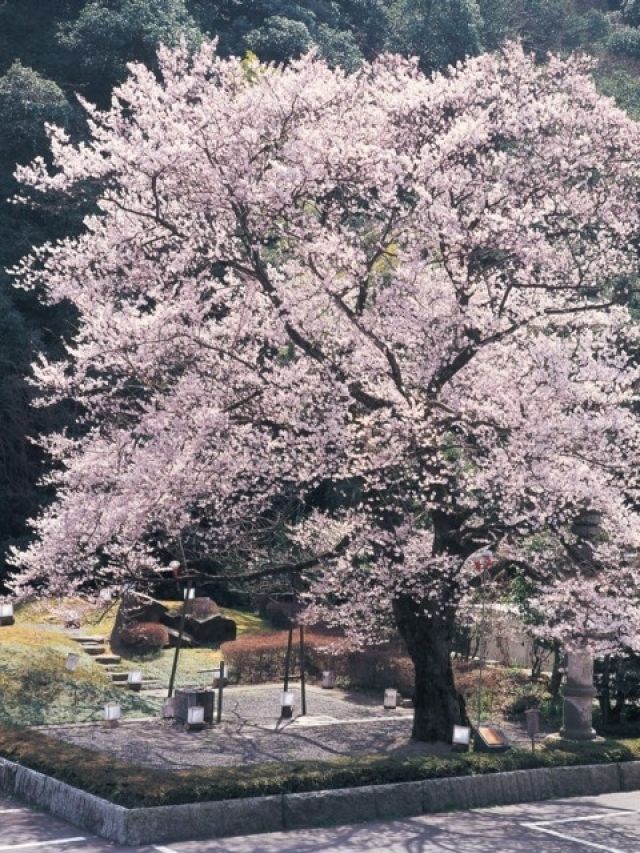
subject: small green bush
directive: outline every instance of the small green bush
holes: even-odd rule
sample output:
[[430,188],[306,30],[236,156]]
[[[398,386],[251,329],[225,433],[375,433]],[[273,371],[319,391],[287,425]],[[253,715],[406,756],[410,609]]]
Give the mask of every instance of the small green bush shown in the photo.
[[169,640],[169,636],[167,628],[159,623],[145,622],[133,623],[123,628],[120,634],[120,642],[127,648],[142,652],[158,651],[168,645]]
[[640,30],[632,27],[622,27],[612,32],[609,38],[607,44],[608,49],[613,53],[629,57],[635,59],[640,59]]

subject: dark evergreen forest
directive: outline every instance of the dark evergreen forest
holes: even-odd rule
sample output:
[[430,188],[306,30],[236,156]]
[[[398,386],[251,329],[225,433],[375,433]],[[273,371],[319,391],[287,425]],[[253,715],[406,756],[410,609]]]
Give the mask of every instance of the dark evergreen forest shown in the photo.
[[32,441],[38,433],[74,421],[74,411],[42,409],[30,405],[29,366],[41,351],[54,358],[63,339],[74,334],[74,316],[65,306],[44,307],[36,294],[13,289],[9,269],[33,246],[81,229],[83,216],[91,206],[92,188],[83,188],[72,204],[51,199],[27,207],[10,201],[18,189],[13,174],[16,165],[47,154],[46,122],[64,126],[74,138],[81,139],[85,131],[83,112],[76,95],[102,106],[108,105],[112,89],[126,74],[126,63],[135,59],[153,66],[157,43],[175,44],[182,38],[195,47],[203,37],[216,36],[221,54],[243,55],[250,50],[264,61],[285,62],[315,46],[328,62],[351,70],[384,50],[418,56],[425,72],[442,69],[468,55],[495,49],[507,38],[519,37],[543,61],[547,51],[585,50],[597,57],[596,75],[602,91],[615,97],[631,113],[640,117],[640,0],[310,0],[298,3],[291,0],[0,0],[0,580],[6,548],[29,537],[26,521],[47,499],[47,487],[39,485],[48,464]]

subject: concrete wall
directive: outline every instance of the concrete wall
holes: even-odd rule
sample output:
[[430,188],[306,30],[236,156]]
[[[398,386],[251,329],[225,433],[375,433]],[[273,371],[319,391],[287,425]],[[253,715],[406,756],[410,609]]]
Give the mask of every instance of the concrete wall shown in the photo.
[[444,811],[640,789],[640,761],[564,768],[547,768],[335,790],[149,808],[127,809],[74,788],[66,784],[0,758],[0,791],[17,797],[102,837],[124,845],[159,844],[184,840],[219,837],[400,818]]

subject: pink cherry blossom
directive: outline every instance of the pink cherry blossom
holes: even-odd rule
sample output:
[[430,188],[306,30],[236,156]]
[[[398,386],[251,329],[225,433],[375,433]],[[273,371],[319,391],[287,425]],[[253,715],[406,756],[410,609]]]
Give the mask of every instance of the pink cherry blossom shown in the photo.
[[[71,189],[80,181],[99,181],[104,190],[82,236],[36,250],[16,272],[20,287],[42,287],[51,302],[68,300],[78,312],[78,331],[63,362],[41,361],[33,368],[44,404],[72,398],[81,412],[76,430],[42,439],[56,464],[50,478],[58,497],[34,523],[35,543],[13,554],[15,591],[36,588],[55,592],[149,575],[164,552],[231,561],[240,554],[257,568],[282,558],[305,559],[309,613],[340,624],[360,643],[398,627],[416,664],[416,737],[443,738],[462,713],[453,688],[448,654],[457,610],[478,580],[467,558],[484,545],[505,551],[535,579],[549,631],[566,643],[593,640],[635,642],[638,623],[638,424],[635,412],[638,335],[621,286],[637,274],[639,126],[595,91],[585,59],[552,59],[541,67],[514,44],[427,79],[411,61],[388,55],[348,76],[310,55],[283,68],[218,59],[211,44],[190,59],[185,49],[160,51],[161,80],[137,64],[105,113],[88,106],[92,139],[78,147],[52,128],[53,171],[40,161],[17,171],[22,182],[38,191]],[[601,512],[603,535],[583,559],[571,523],[585,509]],[[326,484],[349,486],[350,499],[329,510],[310,497]]]

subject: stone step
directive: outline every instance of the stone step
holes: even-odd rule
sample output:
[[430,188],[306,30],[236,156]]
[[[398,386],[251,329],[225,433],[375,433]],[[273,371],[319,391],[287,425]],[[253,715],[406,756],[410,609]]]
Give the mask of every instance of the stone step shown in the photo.
[[93,636],[75,635],[71,635],[70,638],[74,641],[80,644],[104,644],[107,639],[103,636]]
[[[155,689],[159,684],[159,679],[144,679],[141,683],[141,689]],[[120,688],[128,689],[128,682],[126,677],[122,680],[116,680],[112,681],[112,686]]]
[[83,647],[85,652],[90,655],[94,657],[100,656],[104,655],[106,651],[106,647],[102,645],[97,645],[91,646],[87,645]]
[[122,682],[122,681],[126,682],[128,678],[128,672],[122,670],[120,671],[114,671],[109,673],[112,682]]
[[121,658],[119,655],[109,654],[100,654],[95,657],[96,662],[100,664],[105,666],[118,664],[121,662]]

